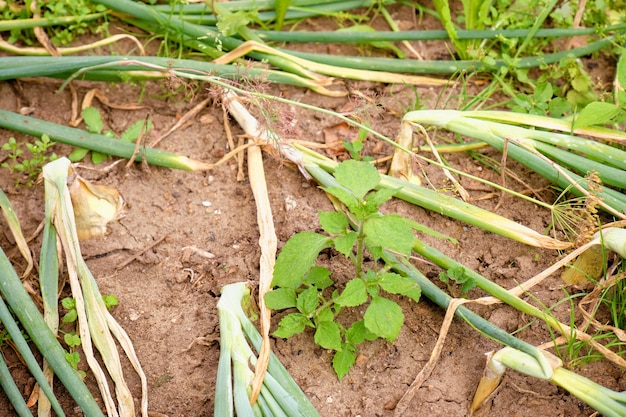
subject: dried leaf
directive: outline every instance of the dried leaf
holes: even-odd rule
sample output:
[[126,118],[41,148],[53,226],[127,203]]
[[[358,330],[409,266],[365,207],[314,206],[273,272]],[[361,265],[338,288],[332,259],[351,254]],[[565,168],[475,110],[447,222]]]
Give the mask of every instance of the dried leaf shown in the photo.
[[359,130],[356,128],[344,122],[340,123],[323,129],[324,139],[327,149],[328,155],[332,157],[347,157],[348,154],[343,144],[343,141],[349,142],[353,142],[358,139]]
[[602,248],[599,244],[591,247],[581,254],[570,267],[563,272],[561,277],[564,282],[569,285],[584,285],[591,281],[597,281],[601,276],[604,269]]
[[96,237],[105,235],[107,232],[107,224],[119,217],[123,204],[123,200],[118,191],[114,188],[106,185],[94,184],[76,175],[68,186],[74,210],[77,230],[79,240],[85,240]]

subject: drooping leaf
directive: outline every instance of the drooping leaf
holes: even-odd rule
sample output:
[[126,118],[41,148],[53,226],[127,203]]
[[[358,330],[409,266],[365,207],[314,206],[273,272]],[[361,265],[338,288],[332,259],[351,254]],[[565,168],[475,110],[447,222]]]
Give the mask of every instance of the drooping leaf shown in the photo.
[[280,321],[278,329],[273,333],[274,336],[282,338],[288,338],[296,334],[302,333],[307,325],[312,327],[312,324],[309,319],[305,316],[299,313],[293,313],[286,316]]
[[325,321],[316,323],[316,331],[314,337],[315,343],[326,349],[341,350],[341,340],[340,327],[336,322],[332,321]]
[[386,273],[381,275],[380,280],[380,285],[382,289],[389,293],[404,295],[418,302],[421,295],[421,289],[415,280],[395,273]]
[[278,288],[273,290],[266,293],[264,299],[267,307],[273,310],[279,310],[284,309],[291,308],[296,306],[296,293],[294,289],[290,288]]
[[343,344],[342,349],[337,351],[333,358],[333,368],[335,371],[339,380],[340,380],[347,374],[354,364],[356,360],[356,352],[354,347],[348,344]]
[[315,263],[320,251],[330,246],[331,238],[312,232],[306,231],[297,234],[288,240],[277,258],[273,277],[272,286],[277,286],[297,289],[301,284],[305,275]]
[[335,300],[336,304],[345,307],[353,307],[361,305],[367,300],[367,292],[365,283],[362,279],[358,278],[354,278],[348,282],[343,292]]
[[364,322],[367,329],[378,336],[392,342],[396,339],[401,329],[404,319],[404,315],[400,306],[392,301],[382,297],[373,297],[371,302],[364,315]]

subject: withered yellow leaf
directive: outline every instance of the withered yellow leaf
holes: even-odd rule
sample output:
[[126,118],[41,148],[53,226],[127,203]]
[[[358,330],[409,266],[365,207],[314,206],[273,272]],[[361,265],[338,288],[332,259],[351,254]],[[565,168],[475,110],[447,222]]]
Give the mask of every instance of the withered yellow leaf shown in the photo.
[[594,245],[578,256],[572,265],[570,265],[562,274],[562,280],[569,285],[584,285],[592,281],[597,281],[601,276],[604,269],[602,247],[599,245]]
[[123,200],[119,193],[115,188],[106,185],[94,184],[76,175],[68,186],[74,210],[77,232],[79,240],[84,240],[105,235],[107,232],[107,224],[119,217],[123,204]]

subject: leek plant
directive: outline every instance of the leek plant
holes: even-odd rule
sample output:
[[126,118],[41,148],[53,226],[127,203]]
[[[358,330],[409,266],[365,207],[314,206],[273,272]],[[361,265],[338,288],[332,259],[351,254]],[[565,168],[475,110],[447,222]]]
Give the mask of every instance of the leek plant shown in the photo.
[[[546,131],[530,128],[534,126],[542,127],[553,126],[562,130],[568,125],[562,120],[530,115],[508,115],[505,119],[502,112],[479,111],[467,112],[448,110],[419,110],[406,113],[403,119],[415,125],[429,125],[441,127],[456,133],[480,140],[501,151],[506,148],[507,155],[546,178],[563,189],[568,189],[575,195],[585,197],[593,196],[599,200],[599,206],[619,218],[625,218],[622,213],[626,212],[626,196],[618,190],[604,185],[598,185],[598,189],[594,189],[594,185],[587,185],[582,176],[592,171],[597,172],[602,183],[621,189],[626,187],[622,173],[626,166],[626,152],[616,147],[571,134]],[[602,137],[623,137],[623,133],[602,128],[598,133]],[[582,132],[594,133],[596,129],[580,126]],[[571,130],[577,127],[574,120],[569,126]],[[530,127],[517,126],[523,124]]]
[[[509,347],[505,347],[494,354],[489,354],[487,366],[491,374],[480,381],[484,385],[494,380],[500,379],[507,367],[533,377],[547,380],[552,383],[565,389],[592,407],[604,416],[611,417],[620,417],[626,415],[626,392],[616,392],[600,385],[563,367],[562,362],[556,356],[544,351],[540,352],[553,364],[553,371],[550,376],[546,377],[535,359],[526,353]],[[484,394],[490,394],[487,389]]]
[[[3,251],[0,248],[0,292],[4,298],[0,298],[0,320],[7,330],[44,394],[41,399],[46,398],[57,415],[61,416],[65,415],[52,391],[49,381],[35,359],[18,326],[7,307],[11,308],[23,328],[45,359],[47,364],[54,372],[83,411],[90,416],[103,416],[98,405],[77,372],[66,360],[66,353],[54,334],[25,289],[16,271]],[[32,415],[6,368],[3,359],[0,364],[1,384],[20,417]],[[1,190],[0,193],[0,205],[19,245],[25,244],[19,225],[10,204]],[[56,265],[45,260],[45,255],[41,255],[43,261],[40,265],[40,273],[52,276],[56,273]]]
[[[61,158],[46,165],[43,171],[45,183],[46,198],[53,201],[47,206],[54,211],[47,216],[53,221],[65,254],[72,295],[76,303],[81,342],[88,364],[94,375],[100,389],[105,406],[109,415],[135,416],[135,407],[133,397],[123,375],[120,358],[115,341],[119,343],[140,378],[142,391],[141,413],[143,417],[147,417],[147,380],[135,353],[131,340],[123,329],[108,311],[99,290],[96,282],[81,254],[75,212],[89,210],[85,207],[73,207],[72,198],[68,186],[68,178],[72,174],[69,159]],[[95,357],[93,349],[95,345],[108,372],[108,377],[113,381],[117,402],[113,399],[106,374]],[[77,193],[84,192],[80,184]]]
[[261,349],[262,338],[244,311],[250,304],[250,293],[245,283],[237,283],[224,286],[217,306],[220,322],[220,354],[215,395],[214,415],[223,417],[239,416],[320,417],[308,399],[275,355],[271,353],[268,367],[258,399],[252,404],[248,401],[254,372],[249,368],[256,365],[257,359],[252,347],[259,353]]

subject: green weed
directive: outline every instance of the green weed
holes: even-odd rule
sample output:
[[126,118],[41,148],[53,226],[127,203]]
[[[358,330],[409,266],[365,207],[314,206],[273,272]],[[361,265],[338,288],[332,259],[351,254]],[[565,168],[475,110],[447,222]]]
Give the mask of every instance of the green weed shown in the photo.
[[3,162],[0,166],[9,170],[13,173],[19,173],[24,174],[25,178],[24,177],[16,179],[16,185],[22,184],[27,186],[31,186],[40,174],[43,166],[47,163],[57,158],[56,153],[49,153],[50,149],[54,144],[45,133],[40,139],[36,139],[34,143],[26,142],[25,143],[17,142],[15,138],[11,137],[6,143],[2,145],[1,149],[7,152],[7,156],[8,162]]
[[[77,350],[81,343],[80,336],[74,331],[63,333],[64,341],[68,347],[65,357],[68,363],[84,378],[87,374],[83,371],[78,369],[78,366],[81,360],[79,352]],[[71,324],[77,321],[78,317],[75,298],[67,297],[61,300],[61,304],[67,311],[63,316],[61,320],[61,324]],[[109,294],[111,295],[103,295],[102,298],[107,309],[111,309],[119,303],[115,295]]]
[[[83,16],[106,11],[106,7],[102,5],[93,3],[87,0],[51,0],[46,2],[42,2],[40,10],[41,17],[51,19],[58,17],[73,16]],[[44,28],[53,45],[69,45],[79,36],[88,33],[99,33],[106,32],[108,24],[105,19],[98,23],[82,21],[78,21],[64,26],[60,25],[51,26]],[[0,17],[4,20],[12,20],[32,18],[32,14],[30,10],[30,2],[12,0],[0,1]],[[17,28],[11,30],[7,41],[12,44],[20,42],[30,46],[38,43],[32,29],[25,29]]]
[[[405,320],[402,309],[396,302],[387,298],[386,294],[398,294],[406,296],[418,302],[421,292],[420,287],[411,279],[392,272],[377,262],[385,250],[409,256],[414,241],[413,222],[396,214],[383,215],[378,212],[378,208],[392,197],[397,190],[382,189],[374,191],[381,179],[377,171],[371,164],[361,161],[347,160],[336,167],[335,178],[340,185],[324,189],[344,205],[336,211],[319,213],[320,222],[325,234],[306,231],[298,233],[288,240],[277,259],[273,281],[274,290],[267,294],[265,300],[268,306],[273,309],[295,308],[297,312],[290,313],[281,320],[273,336],[287,338],[304,331],[307,327],[315,329],[314,340],[321,347],[334,351],[333,367],[339,379],[343,378],[354,364],[357,356],[357,346],[366,340],[384,339],[392,343],[397,337]],[[351,262],[354,274],[340,290],[329,269],[315,264],[320,253],[330,248],[338,252]],[[343,309],[367,305],[361,318],[347,325],[339,317]]]

